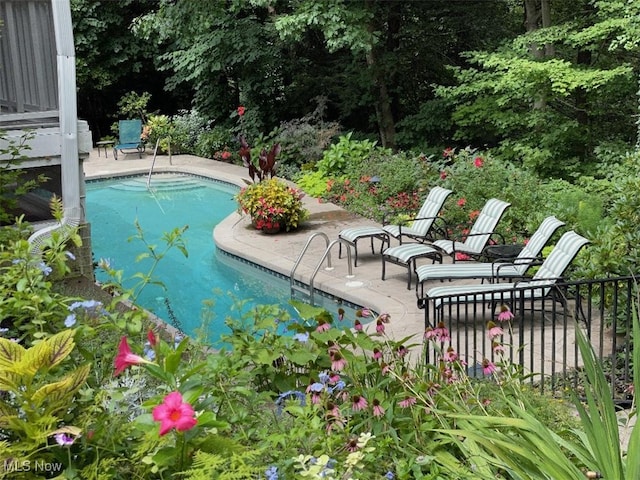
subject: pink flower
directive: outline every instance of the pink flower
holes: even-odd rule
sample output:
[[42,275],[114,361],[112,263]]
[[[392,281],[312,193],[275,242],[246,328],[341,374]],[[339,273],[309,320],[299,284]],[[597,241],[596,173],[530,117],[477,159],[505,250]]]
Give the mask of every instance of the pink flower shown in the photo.
[[469,219],[472,221],[476,219],[479,215],[480,214],[480,210],[474,210],[469,213]]
[[440,172],[440,178],[443,180],[447,178],[447,172],[443,170],[443,171]]
[[363,410],[367,408],[368,404],[365,398],[365,397],[356,394],[352,396],[352,409],[355,411],[359,411]]
[[354,323],[354,328],[357,332],[361,332],[363,329],[363,327],[360,321],[356,319]]
[[382,353],[378,348],[374,348],[373,353],[373,358],[374,360],[378,360],[382,358]]
[[384,323],[379,319],[378,319],[376,323],[376,332],[380,334],[384,333],[385,329]]
[[317,332],[322,332],[326,331],[330,329],[330,325],[328,323],[324,322],[323,322],[319,324],[316,329]]
[[479,157],[475,157],[474,161],[474,165],[476,168],[480,168],[483,166],[484,162],[482,158],[478,156]]
[[379,319],[384,323],[390,323],[390,314],[385,312],[386,313],[382,313],[379,315]]
[[380,366],[382,375],[387,375],[390,370],[390,366],[384,362],[381,362]]
[[490,375],[496,372],[496,367],[494,363],[489,360],[485,358],[482,363],[482,366],[484,375]]
[[118,352],[114,360],[115,371],[114,372],[114,376],[118,376],[120,374],[128,367],[132,365],[137,365],[145,363],[152,363],[140,356],[132,353],[125,336],[123,336],[118,347]]
[[444,360],[447,362],[453,363],[454,362],[458,359],[458,355],[456,351],[450,346],[443,355]]
[[449,340],[450,338],[449,332],[447,328],[445,327],[444,322],[440,321],[434,331],[434,335],[435,339],[441,342],[445,342]]
[[464,207],[466,203],[466,199],[465,198],[461,198],[457,201],[457,205],[461,207]]
[[347,361],[339,354],[341,353],[334,353],[332,358],[331,369],[335,371],[342,371],[345,367],[347,363]]
[[398,405],[402,408],[408,408],[414,405],[417,401],[415,397],[408,397],[398,402]]
[[241,117],[245,114],[246,108],[243,106],[238,106],[237,111],[238,115]]
[[501,305],[500,312],[497,317],[497,320],[501,322],[508,321],[512,320],[514,317],[513,313],[510,311],[509,307],[505,305]]
[[431,327],[427,327],[424,332],[423,336],[424,340],[429,340],[434,339],[436,335],[435,330]]
[[450,147],[448,148],[446,148],[443,152],[443,157],[446,158],[452,157],[454,153],[454,149]]
[[373,416],[376,417],[380,417],[384,415],[385,411],[385,409],[381,406],[380,401],[376,398],[375,397],[372,401],[372,408]]
[[226,150],[221,153],[221,158],[224,160],[228,160],[232,155],[232,153]]
[[358,442],[357,438],[352,438],[347,442],[346,449],[348,451],[351,453],[356,452],[358,449]]
[[339,321],[343,321],[345,312],[344,309],[340,308],[338,310],[338,319]]
[[194,411],[191,405],[183,401],[181,393],[176,391],[170,393],[164,398],[163,403],[153,408],[153,420],[161,423],[159,434],[162,436],[174,428],[179,431],[184,431],[189,430],[197,424]]
[[505,352],[505,348],[503,344],[496,342],[492,342],[492,351],[496,354],[504,354]]
[[403,345],[397,346],[396,353],[399,358],[404,358],[408,353],[408,349]]
[[491,321],[487,323],[487,334],[490,339],[493,339],[500,336],[504,333],[502,328],[498,327],[496,324]]
[[456,261],[467,261],[471,259],[471,258],[468,254],[460,252],[456,252],[455,257]]

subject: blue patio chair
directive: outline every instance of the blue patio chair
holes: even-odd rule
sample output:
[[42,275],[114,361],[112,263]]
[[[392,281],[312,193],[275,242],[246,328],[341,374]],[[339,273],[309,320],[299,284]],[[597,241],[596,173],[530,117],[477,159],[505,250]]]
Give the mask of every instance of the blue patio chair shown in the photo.
[[118,160],[118,151],[121,151],[123,154],[130,153],[125,150],[136,151],[141,159],[145,148],[144,143],[141,138],[142,130],[142,122],[139,118],[132,120],[119,120],[119,136],[118,143],[114,146],[113,151],[115,160]]

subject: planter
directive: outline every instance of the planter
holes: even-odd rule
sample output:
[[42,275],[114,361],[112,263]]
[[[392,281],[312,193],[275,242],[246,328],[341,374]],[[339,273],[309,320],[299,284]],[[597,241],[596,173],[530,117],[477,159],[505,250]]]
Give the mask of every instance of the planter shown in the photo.
[[282,228],[278,227],[274,227],[272,228],[262,228],[261,231],[266,234],[276,234],[280,232]]
[[279,222],[278,226],[265,225],[265,222],[254,218],[252,218],[251,224],[255,229],[260,231],[266,234],[275,234],[280,232],[284,229],[283,226],[284,224],[281,222]]

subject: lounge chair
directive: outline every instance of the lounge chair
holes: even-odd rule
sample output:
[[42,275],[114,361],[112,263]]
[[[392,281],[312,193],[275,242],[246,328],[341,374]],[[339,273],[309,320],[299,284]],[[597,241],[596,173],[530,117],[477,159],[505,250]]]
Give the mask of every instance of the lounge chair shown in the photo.
[[115,160],[118,160],[118,151],[120,151],[124,154],[129,153],[124,150],[131,150],[137,152],[141,159],[145,148],[142,139],[141,141],[142,127],[142,121],[139,119],[135,119],[131,120],[119,120],[119,136],[118,143],[114,146],[113,151]]
[[370,238],[372,253],[375,253],[373,242],[374,238],[381,240],[381,253],[385,245],[390,246],[390,237],[395,237],[402,245],[403,237],[407,237],[418,242],[423,242],[434,238],[433,231],[437,229],[436,224],[441,217],[438,216],[446,200],[452,191],[436,186],[431,189],[416,217],[408,222],[413,221],[411,226],[387,224],[380,227],[372,226],[355,227],[344,229],[339,232],[338,237],[342,241],[339,246],[339,258],[341,254],[341,247],[343,242],[354,248],[354,266],[357,266],[358,253],[357,246],[358,241],[365,238]]
[[418,295],[418,288],[424,289],[424,282],[432,280],[475,279],[489,280],[495,282],[501,279],[513,279],[524,278],[528,269],[534,265],[541,263],[541,254],[542,250],[553,235],[565,223],[550,215],[543,221],[517,256],[510,260],[499,258],[490,263],[486,262],[482,263],[471,262],[437,265],[422,265],[416,268],[417,281],[416,288],[416,293],[419,297],[423,296],[423,289]]
[[577,255],[582,247],[590,241],[573,231],[564,233],[549,255],[532,278],[525,281],[473,285],[450,285],[431,288],[423,297],[418,299],[418,308],[425,308],[431,303],[436,311],[440,309],[445,305],[456,304],[485,302],[493,305],[497,303],[511,303],[514,311],[516,306],[515,301],[524,299],[535,300],[545,298],[562,278],[567,268]]
[[408,269],[408,289],[411,289],[411,277],[416,268],[416,259],[421,258],[431,258],[433,262],[442,263],[443,253],[453,256],[455,261],[455,255],[460,252],[477,257],[481,255],[492,236],[496,234],[495,228],[510,204],[494,198],[487,201],[474,223],[464,242],[459,242],[447,239],[437,240],[429,244],[409,243],[387,248],[382,255],[382,280],[385,280],[386,268],[386,262],[404,266]]

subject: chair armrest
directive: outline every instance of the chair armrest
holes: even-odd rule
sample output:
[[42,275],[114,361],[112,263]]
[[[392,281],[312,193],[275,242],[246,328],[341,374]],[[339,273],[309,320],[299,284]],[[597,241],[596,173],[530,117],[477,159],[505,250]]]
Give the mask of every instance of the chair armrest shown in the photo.
[[[519,257],[515,259],[511,258],[496,259],[490,263],[492,263],[492,283],[499,283],[501,277],[500,274],[500,270],[508,267],[512,267],[516,265],[521,265],[525,260],[528,265],[528,268],[542,264],[542,257]],[[519,279],[526,279],[530,278],[523,274],[519,276],[510,276],[510,280]]]
[[[403,224],[406,223],[422,220],[434,220],[433,224],[432,229],[435,227],[436,228],[441,228],[436,226],[435,226],[438,221],[439,220],[443,222],[445,221],[439,216],[436,216],[432,217],[417,217],[409,219],[408,219],[404,222],[397,225],[398,227],[398,235],[400,239],[404,235],[411,236],[409,237],[416,238],[410,235],[404,234],[403,234],[402,229]],[[446,230],[442,231],[446,234]]]

